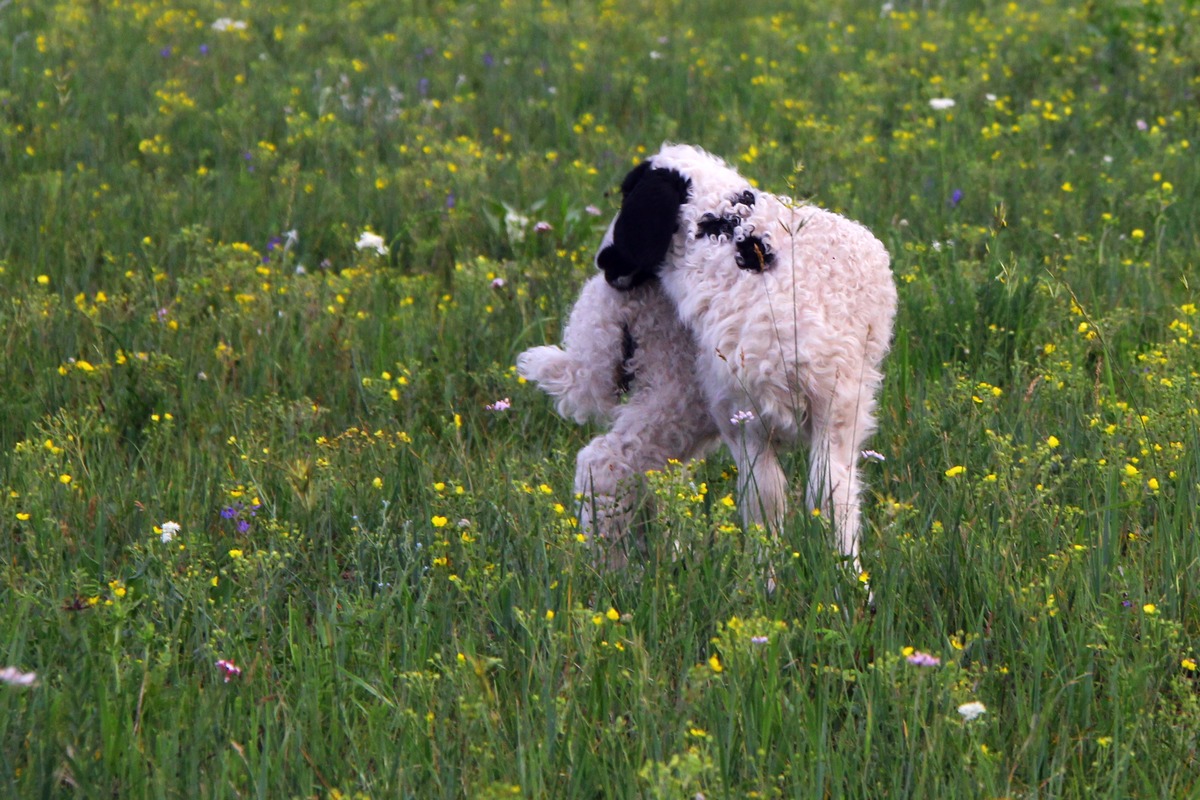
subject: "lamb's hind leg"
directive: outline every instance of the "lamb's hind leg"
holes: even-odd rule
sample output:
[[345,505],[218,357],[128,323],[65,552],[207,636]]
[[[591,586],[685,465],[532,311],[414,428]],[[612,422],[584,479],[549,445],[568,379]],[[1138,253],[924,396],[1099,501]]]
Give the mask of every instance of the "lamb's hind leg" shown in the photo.
[[809,474],[806,496],[809,509],[819,509],[831,518],[836,533],[839,550],[849,560],[856,575],[863,573],[859,559],[861,514],[860,501],[862,486],[857,464],[861,448],[875,427],[873,385],[860,385],[835,392],[831,399],[812,403],[812,433]]
[[788,481],[775,451],[767,438],[745,430],[739,430],[725,437],[738,469],[738,494],[744,525],[761,525],[772,533],[777,534],[787,510]]
[[[788,482],[768,432],[759,420],[746,413],[747,419],[722,420],[722,438],[732,453],[738,472],[738,504],[744,525],[749,532],[754,526],[762,526],[772,539],[778,539],[787,508]],[[762,546],[757,546],[755,555],[758,561],[765,569],[765,585],[769,593],[774,591],[776,583],[774,563]]]

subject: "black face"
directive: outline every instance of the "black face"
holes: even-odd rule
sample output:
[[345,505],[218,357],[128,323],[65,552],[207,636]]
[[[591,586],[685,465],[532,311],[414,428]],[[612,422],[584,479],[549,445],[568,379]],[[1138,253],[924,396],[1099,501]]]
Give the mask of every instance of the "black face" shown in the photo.
[[642,162],[626,176],[621,187],[623,198],[621,210],[614,224],[612,243],[601,250],[597,257],[597,266],[602,269],[609,284],[620,289],[629,289],[656,277],[679,225],[679,208],[688,198],[690,182],[676,171],[651,167],[649,162]]

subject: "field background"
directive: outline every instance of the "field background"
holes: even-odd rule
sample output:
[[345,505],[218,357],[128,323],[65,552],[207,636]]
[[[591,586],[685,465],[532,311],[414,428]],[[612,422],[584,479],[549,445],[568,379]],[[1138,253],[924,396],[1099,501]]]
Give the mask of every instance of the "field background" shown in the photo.
[[[1193,2],[695,2],[208,2],[204,0],[10,0],[0,11],[0,663],[37,676],[35,686],[0,685],[0,795],[7,797],[474,797],[1190,797],[1200,795],[1200,535],[1199,287],[1200,5]],[[890,247],[900,290],[900,314],[870,462],[863,561],[877,602],[836,561],[822,520],[798,514],[771,552],[781,587],[767,595],[753,539],[735,526],[728,455],[652,477],[659,501],[645,558],[622,573],[597,573],[571,517],[573,456],[594,432],[566,423],[510,366],[522,348],[555,340],[630,166],[665,140],[702,143],[766,187],[861,219]],[[383,237],[387,254],[355,246],[366,230]],[[955,709],[973,701],[987,710],[970,722]]]

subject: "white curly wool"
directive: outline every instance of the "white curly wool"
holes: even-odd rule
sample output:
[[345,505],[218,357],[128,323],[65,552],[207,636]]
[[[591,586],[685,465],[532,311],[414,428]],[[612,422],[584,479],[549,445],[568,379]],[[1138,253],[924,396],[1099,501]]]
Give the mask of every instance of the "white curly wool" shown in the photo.
[[517,361],[518,375],[535,382],[556,400],[558,414],[582,424],[590,420],[609,424],[609,429],[578,452],[574,491],[582,498],[578,509],[582,531],[598,536],[606,543],[608,564],[622,566],[627,556],[624,539],[631,526],[646,471],[663,469],[671,459],[686,463],[718,444],[718,429],[712,419],[700,384],[695,379],[695,349],[690,336],[656,281],[628,290],[613,289],[600,273],[585,283],[563,333],[563,346],[538,346],[521,353]]
[[[739,501],[744,520],[777,528],[787,511],[788,482],[778,458],[780,449],[810,444],[807,505],[832,517],[840,550],[858,568],[861,485],[856,462],[863,443],[874,430],[876,397],[883,377],[880,368],[891,339],[897,296],[886,249],[864,226],[828,211],[757,190],[721,159],[690,145],[666,145],[626,178],[623,206],[605,236],[596,259],[611,287],[591,279],[576,304],[564,338],[564,348],[535,348],[521,355],[518,371],[554,396],[564,417],[613,419],[612,429],[585,448],[577,463],[576,488],[594,508],[615,508],[617,513],[582,515],[587,530],[615,540],[628,524],[629,493],[644,470],[663,467],[669,458],[684,460],[702,453],[715,432],[730,449],[739,469]],[[628,403],[616,401],[628,334],[637,344],[634,358],[623,369],[633,375]]]

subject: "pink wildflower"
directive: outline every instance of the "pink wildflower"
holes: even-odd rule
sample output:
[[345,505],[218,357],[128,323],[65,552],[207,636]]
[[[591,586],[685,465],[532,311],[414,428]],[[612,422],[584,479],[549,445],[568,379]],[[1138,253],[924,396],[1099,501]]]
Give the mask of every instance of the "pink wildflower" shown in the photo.
[[224,682],[228,684],[232,679],[240,676],[242,672],[241,668],[237,667],[233,662],[225,659],[221,659],[216,662],[216,666],[224,672]]
[[0,683],[15,686],[29,687],[37,685],[37,674],[32,672],[27,673],[22,671],[15,667],[5,667],[0,670]]

